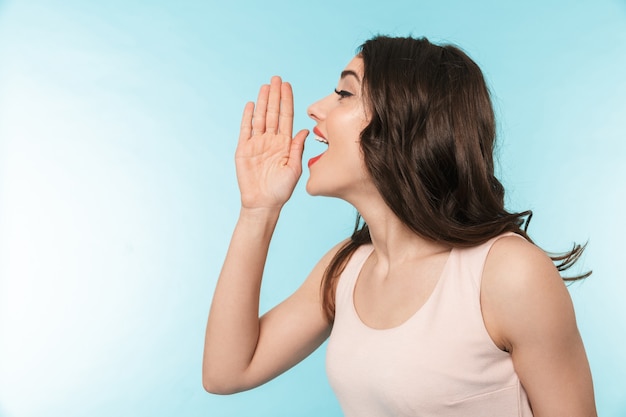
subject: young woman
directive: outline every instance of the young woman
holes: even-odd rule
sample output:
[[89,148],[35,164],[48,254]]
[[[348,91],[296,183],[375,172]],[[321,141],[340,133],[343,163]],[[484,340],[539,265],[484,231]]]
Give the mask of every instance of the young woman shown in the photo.
[[327,373],[346,416],[536,416],[596,416],[590,369],[576,324],[571,300],[559,272],[574,263],[583,249],[578,246],[562,257],[551,259],[529,239],[522,227],[530,213],[509,213],[504,207],[504,189],[494,175],[493,156],[495,121],[487,87],[478,66],[460,50],[452,46],[437,46],[424,39],[377,37],[367,41],[343,71],[335,91],[309,107],[316,139],[329,145],[325,153],[308,161],[310,173],[306,188],[310,194],[337,197],[351,203],[360,215],[354,235],[327,252],[296,292],[259,319],[259,291],[268,248],[279,214],[301,175],[301,160],[307,130],[292,136],[293,102],[291,86],[276,76],[260,90],[257,102],[246,104],[235,158],[241,196],[241,211],[216,288],[207,325],[202,382],[208,392],[226,394],[253,388],[279,375],[312,353],[328,336]]

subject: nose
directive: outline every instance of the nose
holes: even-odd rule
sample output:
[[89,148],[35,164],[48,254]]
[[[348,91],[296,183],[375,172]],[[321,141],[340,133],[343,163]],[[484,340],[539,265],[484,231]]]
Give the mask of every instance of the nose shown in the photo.
[[307,112],[308,116],[312,119],[318,122],[325,119],[327,114],[328,109],[327,100],[331,95],[323,98],[315,102],[308,107]]

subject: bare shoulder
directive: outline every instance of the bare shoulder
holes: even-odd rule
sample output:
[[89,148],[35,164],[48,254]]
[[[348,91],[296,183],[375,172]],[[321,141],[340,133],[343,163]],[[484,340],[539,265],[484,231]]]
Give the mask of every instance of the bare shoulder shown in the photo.
[[344,240],[336,245],[326,252],[313,268],[305,280],[294,293],[281,303],[265,314],[262,320],[268,320],[276,316],[284,315],[286,317],[292,316],[297,313],[303,315],[310,316],[311,320],[320,322],[318,324],[325,326],[328,324],[325,319],[317,320],[323,317],[321,306],[322,304],[321,283],[325,272],[334,257],[337,253],[345,244],[348,240]]
[[577,327],[572,301],[565,285],[551,259],[538,247],[520,238],[513,236],[500,238],[494,244],[486,260],[481,288],[481,305],[485,326],[495,344],[503,350],[510,352],[515,370],[528,395],[535,416],[547,416],[564,415],[580,417],[596,416],[595,404],[591,374],[583,343]]
[[542,249],[524,239],[517,236],[505,236],[495,241],[488,255],[485,266],[485,274],[510,273],[516,277],[515,281],[507,280],[511,284],[523,284],[528,280],[532,280],[538,273],[551,275],[558,277],[558,273],[551,260]]
[[349,239],[345,239],[338,243],[325,253],[315,266],[306,281],[314,281],[318,283],[321,282],[324,273],[336,255],[349,241]]
[[506,236],[495,241],[487,257],[483,274],[483,290],[491,290],[503,292],[499,295],[507,296],[510,291],[514,293],[509,295],[519,295],[520,291],[533,293],[545,288],[554,286],[561,290],[565,290],[564,284],[555,266],[549,256],[540,248],[524,239],[514,236]]
[[335,256],[348,241],[347,239],[340,242],[334,246],[323,255],[315,265],[299,288],[283,303],[288,305],[296,303],[310,303],[316,305],[321,313],[322,298],[321,285],[325,272]]
[[326,263],[330,263],[330,262],[334,257],[346,244],[350,242],[350,237],[339,242],[329,250],[326,253],[322,258],[321,261],[326,261]]
[[528,336],[528,332],[536,329],[539,321],[544,325],[549,325],[550,317],[555,320],[554,325],[558,327],[557,321],[573,321],[573,309],[568,291],[559,273],[548,255],[534,244],[515,236],[507,236],[499,239],[494,243],[486,259],[481,286],[481,302],[486,326],[494,341],[501,349],[510,350],[518,340]]

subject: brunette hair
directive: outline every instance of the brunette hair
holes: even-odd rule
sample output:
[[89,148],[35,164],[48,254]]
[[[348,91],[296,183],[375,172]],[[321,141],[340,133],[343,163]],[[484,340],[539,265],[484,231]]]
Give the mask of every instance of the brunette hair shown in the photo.
[[[370,110],[371,121],[361,133],[360,141],[366,167],[375,185],[387,204],[399,219],[420,236],[457,247],[468,247],[478,245],[504,232],[514,232],[532,241],[525,232],[533,212],[529,211],[509,213],[504,206],[504,188],[495,176],[493,153],[496,134],[495,118],[487,85],[477,64],[458,48],[451,45],[438,46],[423,38],[396,38],[377,36],[365,42],[358,50],[364,64],[363,97]],[[338,278],[352,254],[358,247],[371,241],[368,227],[357,213],[355,228],[350,240],[337,252],[325,272],[322,283],[323,310],[331,323],[334,319],[335,291]],[[574,244],[573,249],[563,254],[551,256],[560,272],[572,266],[582,254],[584,246]],[[575,280],[588,276],[591,272],[564,280]]]

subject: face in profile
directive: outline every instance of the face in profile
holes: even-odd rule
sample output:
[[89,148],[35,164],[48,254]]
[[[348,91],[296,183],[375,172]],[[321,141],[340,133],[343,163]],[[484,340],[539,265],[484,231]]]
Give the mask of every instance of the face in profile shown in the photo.
[[311,105],[308,109],[308,114],[317,123],[313,131],[317,140],[327,145],[326,151],[309,161],[310,175],[306,187],[308,194],[338,197],[350,201],[360,192],[370,189],[371,182],[363,161],[363,157],[360,147],[360,134],[369,122],[367,111],[362,92],[363,68],[363,59],[356,55],[348,64],[342,73],[336,88],[334,92]]

